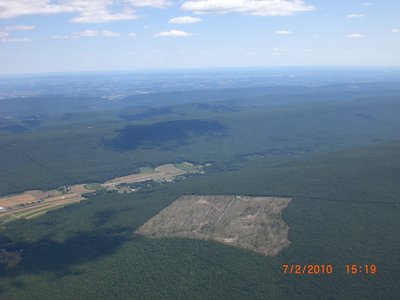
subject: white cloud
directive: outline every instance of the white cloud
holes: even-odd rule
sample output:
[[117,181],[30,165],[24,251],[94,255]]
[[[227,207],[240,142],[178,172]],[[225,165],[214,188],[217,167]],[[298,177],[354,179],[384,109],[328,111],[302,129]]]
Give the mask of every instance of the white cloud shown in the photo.
[[103,30],[105,31],[101,31],[100,34],[99,32],[100,36],[107,37],[117,37],[121,36],[121,33],[115,32],[108,30]]
[[396,28],[392,30],[392,33],[396,33],[400,32],[400,30]]
[[372,3],[366,2],[360,4],[363,6],[372,6]]
[[280,35],[288,35],[292,33],[291,31],[285,30],[279,30],[275,32],[275,34]]
[[185,1],[181,8],[184,10],[194,11],[196,13],[222,13],[235,12],[261,16],[287,16],[292,15],[298,12],[310,11],[315,9],[312,5],[306,5],[303,0],[295,0],[291,1],[287,0],[201,0],[197,1],[193,0]]
[[128,2],[137,7],[145,7],[160,8],[158,9],[164,8],[173,4],[171,1],[161,0],[130,0],[126,2]]
[[[30,39],[25,37],[19,38],[15,38],[11,36],[10,37],[10,33],[14,31],[19,31],[32,30],[36,27],[29,25],[15,25],[11,26],[7,26],[3,32],[0,32],[0,36],[1,42],[26,42],[30,41]],[[0,10],[1,8],[1,0],[0,1]]]
[[93,30],[84,30],[82,31],[73,33],[72,35],[66,35],[62,36],[58,35],[52,36],[52,38],[57,39],[72,39],[85,38],[100,37],[104,37],[108,38],[113,37],[118,37],[122,35],[121,33],[110,31],[112,30],[105,30],[101,31]]
[[7,26],[6,29],[8,31],[19,31],[34,30],[35,28],[35,26],[29,25],[15,25],[13,26]]
[[130,37],[135,37],[138,35],[136,33],[132,32],[127,35]]
[[38,0],[34,1],[30,0],[15,0],[11,1],[0,1],[0,18],[11,18],[24,15],[39,14],[49,14],[68,13],[74,11],[72,7],[64,5],[56,4],[51,3],[49,0]]
[[365,37],[361,34],[357,33],[352,33],[354,34],[350,34],[346,35],[346,38],[360,38]]
[[155,37],[185,37],[193,35],[193,33],[189,33],[184,31],[172,29],[173,30],[167,31],[166,31],[154,34]]
[[73,34],[73,36],[78,37],[96,37],[100,35],[100,32],[95,30],[86,30]]
[[80,0],[14,0],[10,1],[0,0],[0,19],[12,18],[25,15],[46,14],[52,14],[71,13],[78,14],[70,21],[77,23],[103,23],[121,20],[131,20],[137,18],[135,7],[143,7],[164,8],[172,3],[166,0],[92,0],[88,1]]
[[362,14],[350,14],[345,17],[350,19],[353,18],[362,18],[366,15]]
[[[116,0],[93,0],[89,1],[75,0],[70,0],[70,5],[78,14],[79,15],[70,20],[75,23],[105,23],[114,21],[129,20],[136,19],[137,16],[133,8],[125,5],[123,10],[118,12],[114,7]],[[111,13],[110,10],[116,11]]]
[[78,16],[71,19],[71,22],[78,23],[106,23],[116,21],[128,20],[132,20],[137,18],[137,16],[133,10],[128,10],[121,13],[110,14],[107,10],[83,10]]
[[64,35],[53,35],[52,38],[55,39],[70,39],[71,37],[72,36]]
[[183,17],[178,17],[170,19],[168,22],[168,23],[173,24],[190,24],[202,22],[202,19],[197,17],[187,16],[181,16]]
[[28,42],[31,40],[28,38],[3,38],[2,37],[1,42]]
[[80,32],[72,34],[73,39],[74,38],[87,37],[117,37],[121,36],[121,34],[117,32],[115,32],[108,30],[99,31],[93,30],[85,30]]

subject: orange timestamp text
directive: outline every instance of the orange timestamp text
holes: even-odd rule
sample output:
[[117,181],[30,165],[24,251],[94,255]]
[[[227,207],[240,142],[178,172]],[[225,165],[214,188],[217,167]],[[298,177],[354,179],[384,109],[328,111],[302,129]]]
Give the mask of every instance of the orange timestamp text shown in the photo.
[[[284,274],[295,275],[330,275],[334,273],[334,268],[332,264],[282,264],[282,270]],[[376,275],[378,271],[376,264],[346,264],[342,270],[344,270],[345,274],[352,275],[364,274],[365,275]]]
[[282,265],[284,274],[305,275],[331,275],[333,272],[333,266],[330,264],[284,264]]

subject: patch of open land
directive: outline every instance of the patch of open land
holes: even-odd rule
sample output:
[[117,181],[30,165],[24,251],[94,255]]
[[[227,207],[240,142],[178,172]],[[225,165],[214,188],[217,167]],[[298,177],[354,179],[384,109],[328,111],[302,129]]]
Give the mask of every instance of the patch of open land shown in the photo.
[[127,175],[128,176],[119,177],[111,180],[104,183],[104,186],[114,186],[117,184],[125,183],[126,184],[142,182],[151,180],[152,181],[162,181],[164,180],[169,181],[173,179],[173,177],[187,173],[187,172],[178,168],[172,164],[164,164],[166,165],[161,165],[157,167],[153,170],[147,170],[143,173]]
[[[179,176],[189,173],[199,173],[203,170],[203,166],[185,162],[177,165],[171,164],[167,164],[159,166],[154,169],[147,167],[141,168],[141,173],[138,173],[116,178],[104,183],[79,184],[68,186],[64,186],[54,190],[45,191],[35,190],[26,191],[16,195],[11,195],[0,198],[0,224],[22,218],[28,219],[43,215],[48,211],[63,207],[70,204],[77,203],[86,199],[84,194],[94,193],[99,191],[128,193],[139,190],[143,184],[150,181],[163,182],[171,182]],[[183,170],[178,166],[185,165],[192,166],[194,171]]]
[[185,196],[178,199],[139,228],[136,233],[153,238],[189,238],[207,240],[212,240],[226,244],[254,251],[269,256],[275,255],[290,244],[288,233],[289,228],[282,218],[281,213],[291,200],[290,198],[272,197],[226,196]]

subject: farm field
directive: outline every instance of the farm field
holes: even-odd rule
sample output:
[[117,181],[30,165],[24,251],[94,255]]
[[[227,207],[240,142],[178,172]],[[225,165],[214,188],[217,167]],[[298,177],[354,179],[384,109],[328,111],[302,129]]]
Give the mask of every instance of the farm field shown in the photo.
[[[79,184],[61,187],[56,190],[43,191],[37,190],[26,191],[20,194],[2,197],[0,199],[0,224],[16,220],[21,218],[30,219],[41,216],[48,211],[63,207],[70,204],[78,203],[83,200],[86,200],[85,194],[92,193],[99,191],[113,191],[129,193],[138,189],[132,188],[127,188],[127,185],[149,181],[162,182],[172,182],[177,176],[189,173],[189,171],[185,171],[176,167],[172,164],[159,165],[156,169],[146,168],[144,173],[137,174],[133,174],[113,179],[102,184],[95,183],[87,184]],[[194,170],[203,170],[202,166],[184,162],[182,165],[189,165],[193,166]]]
[[[10,221],[13,221],[21,218],[28,219],[40,216],[53,209],[63,207],[70,204],[77,203],[85,199],[81,194],[73,192],[64,194],[60,191],[50,192],[32,191],[28,191],[19,195],[0,198],[0,203],[1,207],[0,214],[0,223],[4,224]],[[75,191],[86,193],[93,191],[80,188],[74,188]]]
[[162,180],[171,181],[176,176],[185,174],[186,172],[176,167],[172,164],[167,164],[156,167],[154,170],[148,168],[138,174],[133,174],[120,177],[107,181],[103,185],[106,187],[114,186],[122,183],[126,184],[142,182],[147,181],[164,181]]

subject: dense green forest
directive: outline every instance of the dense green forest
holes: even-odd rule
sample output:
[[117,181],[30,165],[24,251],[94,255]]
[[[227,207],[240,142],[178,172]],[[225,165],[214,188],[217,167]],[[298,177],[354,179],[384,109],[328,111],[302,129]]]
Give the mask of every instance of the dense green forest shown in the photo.
[[[291,156],[300,156],[332,151],[358,145],[382,142],[400,137],[399,131],[400,123],[398,116],[400,105],[394,96],[380,99],[356,99],[339,102],[330,101],[254,107],[249,105],[232,110],[230,106],[223,109],[215,109],[215,105],[200,111],[197,105],[179,105],[168,108],[175,113],[168,115],[156,115],[142,120],[126,121],[126,111],[114,110],[109,112],[77,113],[67,120],[62,120],[62,115],[56,115],[45,118],[40,126],[25,132],[15,133],[7,131],[0,131],[0,146],[2,153],[0,158],[1,174],[0,196],[30,189],[48,189],[67,184],[86,182],[101,182],[116,177],[132,173],[145,164],[154,166],[168,162],[194,161],[199,162],[213,162],[221,168],[234,160],[240,160],[244,157],[255,154],[267,155],[273,160]],[[141,116],[144,112],[152,109],[141,109],[134,114]]]
[[[82,203],[49,213],[37,220],[12,222],[2,233],[2,247],[8,249],[23,249],[21,263],[15,269],[2,269],[1,293],[5,299],[69,298],[124,299],[175,299],[179,298],[202,299],[230,298],[234,299],[297,298],[375,299],[376,295],[385,299],[396,299],[399,292],[399,285],[400,239],[398,234],[400,206],[398,201],[400,172],[400,142],[358,148],[310,158],[304,158],[272,166],[262,158],[238,163],[237,170],[221,171],[150,189],[141,193],[125,195],[99,195]],[[284,213],[284,219],[290,227],[289,236],[292,244],[276,257],[271,258],[211,242],[176,239],[153,240],[133,235],[136,228],[180,196],[185,194],[291,195],[295,197]],[[332,276],[282,275],[282,263],[331,263],[335,268]],[[345,275],[345,264],[377,264],[378,275]]]
[[[135,172],[140,167],[187,161],[212,164],[207,171],[170,184],[155,184],[131,194],[107,194],[101,191],[81,203],[50,212],[37,219],[9,222],[0,229],[0,299],[378,299],[397,299],[400,294],[400,236],[397,231],[400,226],[400,107],[398,86],[393,84],[367,85],[359,92],[343,86],[253,89],[195,93],[191,100],[188,92],[147,95],[126,98],[114,106],[94,98],[70,101],[70,97],[55,96],[36,99],[41,106],[28,108],[26,104],[35,99],[22,99],[14,106],[5,100],[0,106],[13,116],[0,120],[0,196],[32,189],[49,189],[70,184],[100,182]],[[287,196],[293,199],[283,213],[283,218],[288,225],[291,244],[275,257],[268,257],[214,242],[184,239],[150,239],[134,234],[137,228],[181,196],[190,195],[212,195]],[[282,273],[282,264],[310,264],[333,264],[333,275],[288,275]],[[361,274],[351,275],[345,273],[346,264],[375,264],[379,270],[376,275]],[[55,98],[59,100],[58,106],[51,106]],[[98,110],[91,110],[92,105],[100,105]],[[40,107],[43,115],[35,115]],[[167,107],[162,100],[170,100]]]

